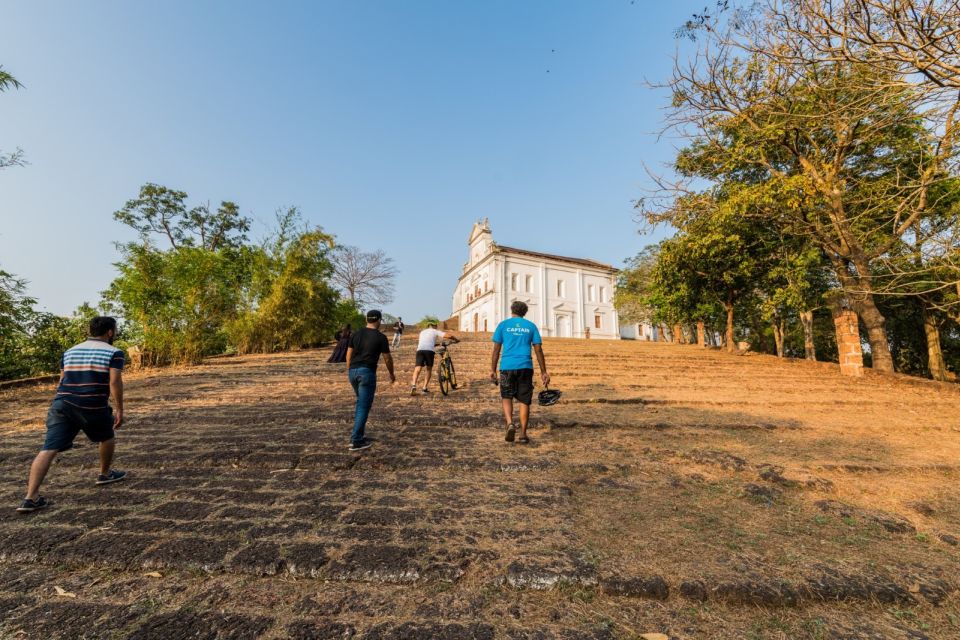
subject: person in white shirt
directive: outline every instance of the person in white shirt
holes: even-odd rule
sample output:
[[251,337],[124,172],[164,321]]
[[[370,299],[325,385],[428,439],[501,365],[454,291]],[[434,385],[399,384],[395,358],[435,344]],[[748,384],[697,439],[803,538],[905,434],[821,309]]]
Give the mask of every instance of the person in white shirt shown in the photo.
[[426,367],[426,375],[422,393],[429,393],[429,388],[435,356],[435,350],[437,342],[445,338],[453,342],[459,342],[458,338],[451,333],[439,331],[436,323],[430,323],[427,328],[420,332],[417,346],[415,366],[411,388],[411,395],[418,395],[418,381],[422,369]]

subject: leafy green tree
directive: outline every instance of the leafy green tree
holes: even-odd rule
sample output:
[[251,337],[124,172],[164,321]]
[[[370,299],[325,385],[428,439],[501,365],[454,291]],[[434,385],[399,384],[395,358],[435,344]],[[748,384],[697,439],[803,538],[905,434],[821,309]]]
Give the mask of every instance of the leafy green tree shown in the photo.
[[29,327],[34,315],[33,306],[37,301],[26,294],[26,281],[0,269],[0,379],[10,379],[30,374],[30,368],[22,356],[23,347],[29,337]]
[[[22,149],[17,148],[13,152],[5,154],[0,153],[0,170],[12,166],[22,166],[26,163]],[[18,89],[23,87],[13,75],[6,71],[0,65],[0,93],[12,89]]]
[[270,352],[316,345],[330,338],[343,323],[357,323],[357,309],[351,301],[340,301],[338,292],[329,284],[333,269],[329,256],[335,245],[333,237],[316,228],[304,226],[298,209],[291,207],[277,213],[277,229],[262,246],[251,251],[251,284],[243,304],[245,310],[227,325],[231,344],[240,352]]

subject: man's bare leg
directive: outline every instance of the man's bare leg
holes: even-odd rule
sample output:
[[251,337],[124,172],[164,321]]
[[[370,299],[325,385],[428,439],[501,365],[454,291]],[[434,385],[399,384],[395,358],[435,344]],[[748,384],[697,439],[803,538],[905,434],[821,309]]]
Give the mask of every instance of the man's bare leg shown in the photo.
[[53,461],[59,452],[55,450],[42,450],[38,454],[31,465],[28,482],[26,498],[30,500],[36,500],[39,495],[39,489]]
[[520,425],[520,437],[522,438],[526,437],[527,426],[528,424],[530,412],[530,405],[522,403],[521,402],[519,407]]
[[100,467],[100,475],[107,475],[110,471],[111,465],[113,458],[115,447],[115,438],[110,439],[99,443]]
[[509,426],[513,423],[513,403],[512,399],[508,398],[503,398],[502,401],[503,414],[504,416],[506,425]]
[[[414,390],[417,385],[422,366],[415,366],[414,372],[411,385]],[[429,373],[428,376],[429,378]]]
[[423,388],[423,391],[427,392],[430,381],[432,377],[432,367],[428,366],[426,369],[426,376]]

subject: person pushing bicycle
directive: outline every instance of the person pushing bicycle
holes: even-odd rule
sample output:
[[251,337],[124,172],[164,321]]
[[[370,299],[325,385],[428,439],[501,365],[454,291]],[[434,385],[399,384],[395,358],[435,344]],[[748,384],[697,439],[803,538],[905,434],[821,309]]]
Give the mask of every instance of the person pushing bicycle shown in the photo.
[[429,385],[435,360],[436,345],[439,340],[446,339],[455,343],[460,341],[453,333],[438,331],[436,322],[430,322],[427,329],[420,332],[416,354],[415,367],[411,387],[411,395],[418,395],[418,380],[422,369],[426,367],[426,375],[423,387],[420,391],[425,394],[429,393]]

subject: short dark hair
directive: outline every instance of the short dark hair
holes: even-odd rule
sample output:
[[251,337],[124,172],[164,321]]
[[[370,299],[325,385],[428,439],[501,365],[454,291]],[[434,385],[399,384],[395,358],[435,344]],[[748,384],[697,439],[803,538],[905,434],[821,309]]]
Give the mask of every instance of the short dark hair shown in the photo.
[[520,317],[524,317],[528,311],[528,305],[521,301],[517,300],[512,303],[510,308],[512,313]]
[[116,334],[117,322],[115,318],[107,316],[98,316],[91,319],[88,328],[90,336],[94,337],[103,336],[109,331],[113,330]]

